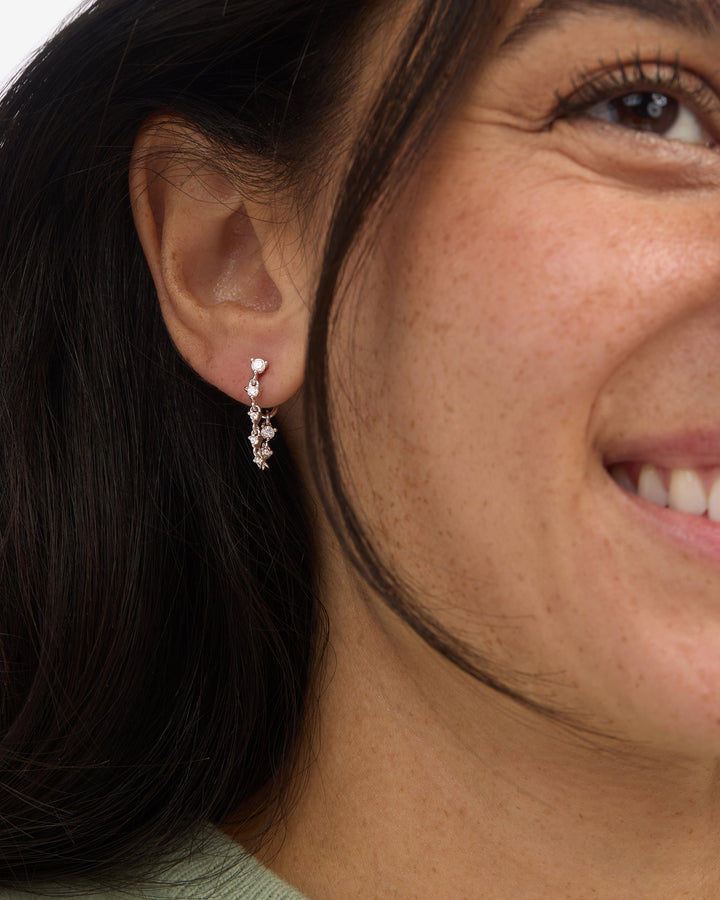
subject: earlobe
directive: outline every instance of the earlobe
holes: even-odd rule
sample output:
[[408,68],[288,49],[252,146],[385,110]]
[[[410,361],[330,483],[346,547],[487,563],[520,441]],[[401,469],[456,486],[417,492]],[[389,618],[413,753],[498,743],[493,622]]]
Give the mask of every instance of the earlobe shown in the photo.
[[287,269],[286,257],[298,260],[298,253],[283,253],[287,231],[275,223],[277,212],[247,201],[213,163],[213,152],[204,139],[183,121],[166,119],[147,122],[135,142],[130,171],[130,189],[135,224],[155,283],[164,320],[177,349],[199,375],[235,399],[245,402],[250,359],[258,356],[272,361],[263,385],[267,405],[278,406],[299,390],[302,381],[308,310],[296,286],[305,280]]

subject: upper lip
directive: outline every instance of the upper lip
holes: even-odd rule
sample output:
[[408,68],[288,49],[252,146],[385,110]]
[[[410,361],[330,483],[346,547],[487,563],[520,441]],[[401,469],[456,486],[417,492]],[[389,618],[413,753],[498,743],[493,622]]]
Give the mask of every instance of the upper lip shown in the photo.
[[692,429],[669,434],[625,439],[619,440],[609,445],[603,456],[605,465],[609,466],[631,462],[647,462],[667,469],[686,468],[720,467],[720,430]]

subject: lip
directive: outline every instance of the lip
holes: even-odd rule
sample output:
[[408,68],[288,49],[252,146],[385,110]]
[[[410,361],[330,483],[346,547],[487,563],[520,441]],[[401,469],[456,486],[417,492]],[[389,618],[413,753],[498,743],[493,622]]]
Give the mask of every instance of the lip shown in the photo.
[[677,512],[666,507],[661,507],[623,489],[617,484],[606,469],[607,478],[622,502],[626,505],[626,515],[637,517],[638,527],[648,529],[655,533],[659,540],[672,545],[675,550],[679,550],[686,556],[696,556],[720,568],[720,523],[713,522],[705,516],[698,516]]
[[720,430],[690,429],[683,432],[621,441],[609,446],[603,460],[609,480],[625,505],[628,513],[638,518],[638,527],[649,529],[657,535],[658,539],[670,544],[685,555],[698,557],[720,567],[720,523],[713,522],[705,516],[696,516],[661,507],[623,489],[612,478],[608,471],[612,466],[627,463],[649,463],[666,469],[689,468],[699,470],[706,468],[720,468]]
[[720,467],[720,431],[698,430],[648,438],[619,441],[607,448],[603,458],[604,465],[608,468],[614,465],[631,462],[647,462],[666,469],[683,468],[698,468]]

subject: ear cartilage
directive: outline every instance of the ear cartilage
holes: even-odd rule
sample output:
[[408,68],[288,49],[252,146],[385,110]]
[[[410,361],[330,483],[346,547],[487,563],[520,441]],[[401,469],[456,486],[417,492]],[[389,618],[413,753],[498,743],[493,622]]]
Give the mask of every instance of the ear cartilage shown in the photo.
[[269,469],[268,460],[273,454],[268,442],[278,433],[271,423],[271,417],[277,410],[263,411],[257,402],[260,392],[260,386],[258,377],[266,371],[268,363],[265,359],[251,359],[252,377],[245,390],[252,402],[248,413],[252,422],[252,429],[249,438],[253,452],[253,460],[260,470],[265,470]]

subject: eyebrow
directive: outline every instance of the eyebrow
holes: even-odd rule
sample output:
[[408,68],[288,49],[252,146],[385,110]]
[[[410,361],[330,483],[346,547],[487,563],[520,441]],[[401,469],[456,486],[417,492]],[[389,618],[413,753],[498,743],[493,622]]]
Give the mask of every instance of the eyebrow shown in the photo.
[[596,13],[606,11],[628,11],[706,36],[717,31],[720,26],[720,2],[715,0],[634,0],[543,0],[526,14],[502,43],[502,49],[525,42],[539,32],[550,29],[569,14]]

